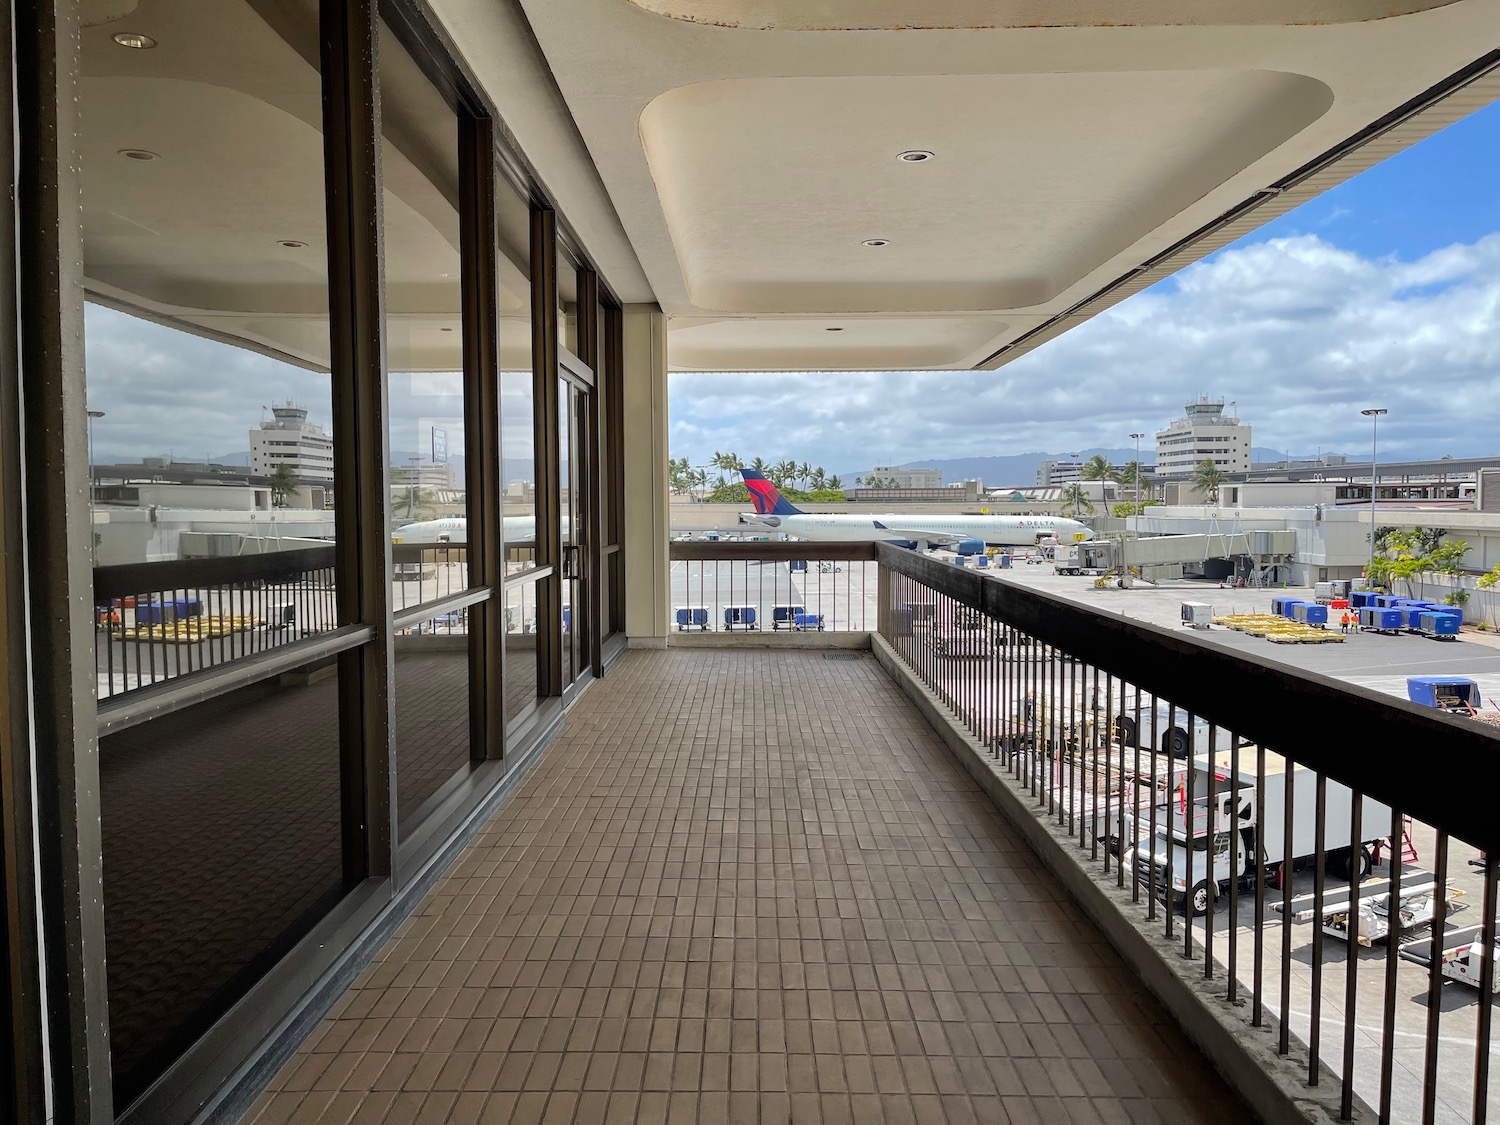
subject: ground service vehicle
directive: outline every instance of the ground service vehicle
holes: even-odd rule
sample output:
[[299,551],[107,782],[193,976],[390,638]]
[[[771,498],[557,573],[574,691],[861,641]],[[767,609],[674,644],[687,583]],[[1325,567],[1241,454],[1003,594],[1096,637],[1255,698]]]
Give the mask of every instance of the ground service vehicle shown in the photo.
[[[1184,766],[1171,784],[1166,800],[1155,803],[1155,837],[1149,832],[1150,808],[1137,809],[1126,819],[1127,840],[1134,830],[1142,838],[1124,859],[1141,885],[1153,884],[1157,895],[1200,916],[1218,896],[1229,889],[1231,870],[1245,883],[1255,877],[1258,856],[1269,878],[1282,877],[1287,863],[1295,867],[1313,859],[1317,852],[1315,774],[1268,751],[1265,756],[1264,808],[1257,808],[1254,748],[1239,750],[1240,774],[1232,774],[1230,753],[1194,756],[1192,770]],[[1392,816],[1390,808],[1367,797],[1361,800],[1362,839],[1357,852],[1350,849],[1354,797],[1348,788],[1330,780],[1326,786],[1323,840],[1328,872],[1343,879],[1364,879],[1372,864],[1370,845],[1385,838]],[[1290,852],[1287,848],[1286,794],[1289,781],[1293,794]]]

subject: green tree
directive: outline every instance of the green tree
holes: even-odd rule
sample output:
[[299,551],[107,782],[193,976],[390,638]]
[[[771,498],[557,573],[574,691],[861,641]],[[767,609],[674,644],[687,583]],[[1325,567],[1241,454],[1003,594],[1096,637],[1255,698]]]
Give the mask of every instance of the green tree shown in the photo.
[[1206,494],[1210,502],[1217,502],[1220,487],[1229,479],[1211,459],[1204,459],[1195,468],[1192,480],[1196,488]]
[[299,478],[290,465],[282,464],[277,466],[270,477],[270,485],[273,507],[286,507],[288,499],[298,486]]
[[1115,470],[1108,460],[1102,455],[1095,454],[1081,468],[1080,475],[1083,480],[1097,480],[1112,479]]
[[1091,513],[1095,511],[1095,506],[1088,497],[1081,483],[1075,482],[1063,490],[1063,503],[1061,514],[1070,518],[1082,513]]
[[400,488],[393,492],[391,506],[392,517],[412,521],[421,519],[431,514],[431,495],[429,490],[413,486]]
[[843,486],[841,476],[835,475],[828,479],[827,483],[827,487],[832,490],[841,490]]
[[1134,491],[1139,480],[1141,490],[1145,491],[1151,482],[1150,467],[1136,461],[1130,461],[1114,469],[1112,479]]
[[810,477],[811,486],[813,490],[824,490],[827,486],[827,476],[825,471],[820,465],[812,470]]

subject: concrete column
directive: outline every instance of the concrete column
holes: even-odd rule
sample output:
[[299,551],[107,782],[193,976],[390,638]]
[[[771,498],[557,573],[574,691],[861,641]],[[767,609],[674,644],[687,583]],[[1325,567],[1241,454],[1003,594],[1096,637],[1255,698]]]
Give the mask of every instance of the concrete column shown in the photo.
[[626,305],[623,320],[623,438],[624,482],[625,626],[632,647],[665,647],[669,620],[669,570],[667,546],[669,540],[666,322],[663,314],[656,305]]

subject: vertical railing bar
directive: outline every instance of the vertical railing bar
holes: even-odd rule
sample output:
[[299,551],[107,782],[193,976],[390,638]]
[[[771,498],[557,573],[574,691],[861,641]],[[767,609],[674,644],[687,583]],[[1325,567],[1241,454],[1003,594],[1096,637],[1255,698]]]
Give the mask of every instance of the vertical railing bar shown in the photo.
[[[1378,1119],[1380,1125],[1390,1125],[1392,1108],[1392,1088],[1394,1076],[1394,1051],[1400,939],[1399,922],[1399,908],[1404,862],[1400,843],[1403,827],[1402,811],[1393,804],[1391,812],[1391,831],[1388,857],[1389,881],[1390,927],[1386,942],[1381,1045],[1381,1065]],[[1446,888],[1438,884],[1433,891],[1437,895],[1446,897]]]
[[1495,970],[1497,877],[1500,877],[1500,861],[1487,851],[1482,859],[1484,879],[1484,916],[1481,922],[1480,937],[1482,954],[1479,985],[1480,1002],[1478,1009],[1473,1111],[1471,1117],[1472,1125],[1486,1125],[1487,1118],[1493,1003],[1495,987]]
[[1168,940],[1174,939],[1174,917],[1175,911],[1173,899],[1176,889],[1174,874],[1173,810],[1177,803],[1176,786],[1176,757],[1170,734],[1176,727],[1177,707],[1169,702],[1167,722],[1166,748],[1164,752],[1167,760],[1168,784],[1165,806],[1166,818],[1165,832],[1166,838],[1164,879],[1166,887],[1165,935]]
[[1430,963],[1428,969],[1427,1015],[1422,1096],[1422,1125],[1435,1125],[1436,1093],[1440,1078],[1438,1055],[1440,1036],[1443,976],[1442,971],[1447,919],[1447,876],[1449,841],[1447,833],[1439,830],[1436,837],[1434,856],[1434,915],[1431,925]]
[[1319,1084],[1320,1066],[1323,958],[1325,941],[1323,922],[1326,885],[1327,776],[1320,771],[1315,774],[1314,889],[1310,1006],[1308,1044],[1308,1085],[1315,1087]]
[[[1357,790],[1351,790],[1351,815],[1349,865],[1349,904],[1346,936],[1348,949],[1344,1002],[1340,1118],[1345,1121],[1351,1120],[1353,1107],[1357,1010],[1357,977],[1359,941],[1359,892],[1363,862],[1362,827],[1362,794]],[[1391,930],[1388,940],[1398,942],[1399,914],[1399,908],[1390,917],[1397,926]],[[1398,902],[1393,899],[1391,905],[1398,908]]]
[[1265,861],[1264,826],[1266,822],[1265,798],[1266,753],[1263,746],[1256,745],[1256,790],[1253,827],[1255,874],[1254,878],[1255,896],[1255,913],[1253,933],[1253,966],[1252,1027],[1262,1027],[1264,1008],[1264,948],[1266,909],[1265,904],[1266,878]]
[[1240,884],[1244,874],[1240,859],[1240,850],[1244,840],[1239,812],[1241,796],[1240,777],[1240,737],[1232,730],[1228,731],[1230,742],[1229,796],[1225,804],[1231,820],[1226,829],[1228,834],[1227,845],[1229,860],[1229,917],[1227,939],[1227,1001],[1232,1004],[1238,1003],[1238,939]]
[[1292,860],[1294,845],[1293,827],[1294,811],[1295,766],[1283,756],[1284,796],[1284,832],[1282,857],[1278,869],[1282,892],[1282,940],[1280,954],[1280,1013],[1278,1051],[1283,1057],[1290,1053],[1289,1023],[1290,1019],[1290,984],[1293,871]]
[[[1151,697],[1151,733],[1147,749],[1150,761],[1151,779],[1148,812],[1149,821],[1148,848],[1149,853],[1147,918],[1150,922],[1156,920],[1158,884],[1156,857],[1159,800],[1157,790],[1157,780],[1159,773],[1157,733],[1159,724],[1158,700],[1154,693]],[[1138,722],[1136,739],[1139,746],[1141,728]],[[1165,892],[1168,899],[1168,912],[1170,912],[1170,887]]]
[[[1208,840],[1206,856],[1206,879],[1208,890],[1204,932],[1204,980],[1213,980],[1213,932],[1218,885],[1216,879],[1215,856],[1218,838],[1217,815],[1219,796],[1215,791],[1215,781],[1217,777],[1216,737],[1217,727],[1211,724],[1208,729],[1208,744],[1206,776],[1205,780],[1207,793],[1205,830]],[[1196,723],[1190,729],[1190,759],[1196,749],[1191,742],[1196,736]]]

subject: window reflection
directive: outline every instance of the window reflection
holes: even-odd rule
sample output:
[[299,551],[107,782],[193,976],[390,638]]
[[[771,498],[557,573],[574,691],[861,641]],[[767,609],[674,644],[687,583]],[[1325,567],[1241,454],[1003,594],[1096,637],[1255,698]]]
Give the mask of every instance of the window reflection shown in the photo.
[[[158,0],[93,6],[83,28],[79,112],[86,305],[85,336],[101,699],[236,661],[337,625],[333,570],[335,451],[330,363],[322,90],[317,7],[227,0]],[[343,894],[338,681],[331,666],[302,668],[105,737],[99,747],[107,972],[115,1104],[123,1110],[279,958]],[[151,37],[153,49],[128,49],[113,38],[124,30]],[[113,581],[127,562],[137,575]]]

